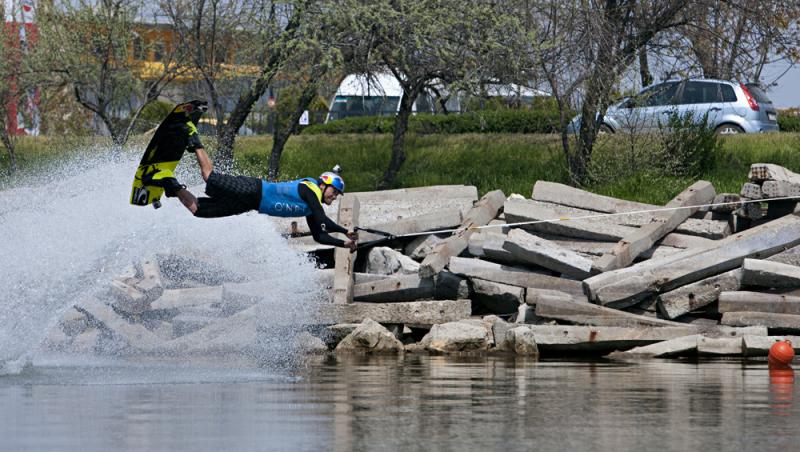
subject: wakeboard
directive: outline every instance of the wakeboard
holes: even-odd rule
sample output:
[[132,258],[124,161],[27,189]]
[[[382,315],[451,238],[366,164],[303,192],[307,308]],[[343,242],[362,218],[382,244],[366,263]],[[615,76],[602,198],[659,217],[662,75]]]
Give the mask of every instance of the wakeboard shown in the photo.
[[205,101],[193,100],[176,106],[158,126],[146,149],[135,174],[133,182],[130,203],[134,205],[144,206],[152,204],[156,209],[161,206],[160,200],[165,191],[163,187],[156,185],[161,178],[174,177],[174,171],[188,145],[190,136],[197,133],[197,124],[201,115],[208,109]]

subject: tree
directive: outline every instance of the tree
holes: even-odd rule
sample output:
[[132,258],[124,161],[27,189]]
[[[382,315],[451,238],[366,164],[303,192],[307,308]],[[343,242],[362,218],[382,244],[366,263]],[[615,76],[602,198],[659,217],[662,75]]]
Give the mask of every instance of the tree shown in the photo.
[[40,37],[36,47],[37,63],[42,70],[51,74],[53,83],[70,88],[76,101],[84,108],[92,112],[101,122],[117,147],[126,142],[143,108],[158,97],[162,90],[183,71],[175,62],[175,49],[167,47],[164,43],[152,43],[163,47],[165,51],[161,61],[148,65],[134,59],[133,50],[138,36],[136,30],[145,20],[145,2],[138,0],[53,0],[39,9],[37,20]]
[[[29,50],[35,38],[32,33],[33,29],[30,25],[30,17],[26,17],[29,13],[23,13],[21,9],[7,12],[3,3],[0,7],[0,16],[5,18],[9,16],[13,19],[4,23],[3,31],[0,40],[0,141],[6,150],[9,161],[8,173],[14,173],[18,168],[16,149],[17,136],[19,125],[15,120],[19,118],[31,123],[36,123],[36,118],[26,117],[25,113],[36,114],[25,106],[35,105],[39,80],[30,65]],[[12,119],[12,114],[18,117]]]
[[[182,44],[189,54],[192,67],[200,76],[217,116],[218,161],[224,167],[233,163],[233,147],[239,130],[257,102],[264,94],[282,68],[297,56],[294,52],[302,45],[307,33],[314,32],[313,28],[306,25],[322,15],[320,2],[308,0],[298,0],[286,2],[274,2],[266,0],[245,0],[238,2],[222,2],[218,0],[184,0],[164,3],[164,8],[178,31]],[[235,98],[236,102],[225,120],[222,97]],[[220,95],[221,88],[228,90],[224,96]]]
[[[647,8],[639,7],[638,0],[609,0],[594,2],[544,0],[529,3],[530,13],[537,27],[528,31],[535,37],[531,47],[531,70],[539,70],[548,84],[560,110],[561,141],[573,185],[582,185],[588,181],[588,169],[594,145],[606,110],[611,102],[613,94],[622,76],[651,41],[660,33],[685,24],[685,17],[680,14],[686,2],[678,0],[652,1]],[[575,146],[571,145],[567,131],[569,110],[576,97],[580,97],[580,125]]]
[[695,18],[675,31],[676,47],[683,52],[677,56],[685,63],[687,73],[700,73],[707,78],[750,81],[759,81],[764,67],[768,64],[783,59],[797,60],[800,41],[797,30],[800,23],[800,3],[774,0],[761,1],[751,0],[732,2],[720,0],[690,3],[685,14]]
[[516,24],[516,18],[502,9],[502,3],[444,0],[385,0],[370,2],[348,0],[344,1],[350,14],[353,33],[358,36],[365,49],[354,53],[365,58],[361,66],[371,71],[389,71],[398,81],[403,91],[395,121],[390,162],[378,186],[380,190],[391,187],[406,157],[404,148],[405,138],[414,102],[428,86],[440,84],[448,85],[457,83],[466,84],[479,82],[484,76],[484,70],[504,50],[503,41],[508,35],[507,24]]

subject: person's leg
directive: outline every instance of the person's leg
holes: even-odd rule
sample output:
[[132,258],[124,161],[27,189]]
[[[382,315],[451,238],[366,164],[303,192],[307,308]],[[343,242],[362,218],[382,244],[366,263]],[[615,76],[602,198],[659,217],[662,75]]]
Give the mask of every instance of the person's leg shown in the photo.
[[244,176],[233,176],[211,171],[208,177],[205,192],[208,197],[197,198],[196,209],[193,213],[196,217],[213,218],[236,215],[258,209],[261,197],[261,179]]

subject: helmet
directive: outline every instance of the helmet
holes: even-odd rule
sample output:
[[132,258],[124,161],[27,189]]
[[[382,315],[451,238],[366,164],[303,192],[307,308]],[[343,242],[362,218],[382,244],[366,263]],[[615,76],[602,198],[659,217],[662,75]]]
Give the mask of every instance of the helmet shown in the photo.
[[331,172],[324,172],[319,178],[320,183],[322,183],[333,186],[336,189],[341,193],[344,193],[345,189],[345,184],[341,176],[335,173]]

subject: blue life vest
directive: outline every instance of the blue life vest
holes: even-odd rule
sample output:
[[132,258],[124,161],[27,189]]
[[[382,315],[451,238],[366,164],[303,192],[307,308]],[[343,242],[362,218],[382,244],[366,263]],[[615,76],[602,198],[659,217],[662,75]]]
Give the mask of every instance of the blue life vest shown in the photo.
[[300,184],[306,185],[314,192],[321,203],[322,193],[315,179],[311,178],[305,178],[292,181],[272,183],[262,180],[262,196],[259,208],[259,213],[281,217],[299,217],[311,215],[311,209],[303,199],[299,196],[299,188]]

